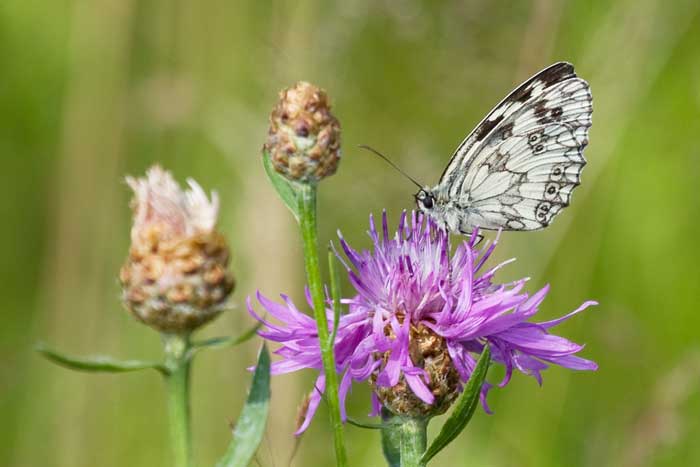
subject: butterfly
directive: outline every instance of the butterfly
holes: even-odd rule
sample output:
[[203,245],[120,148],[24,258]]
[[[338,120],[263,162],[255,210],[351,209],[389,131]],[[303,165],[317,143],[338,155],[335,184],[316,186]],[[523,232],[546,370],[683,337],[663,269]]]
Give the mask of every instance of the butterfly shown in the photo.
[[592,99],[588,83],[576,75],[571,64],[559,61],[533,76],[514,90],[493,109],[462,142],[452,156],[437,185],[422,188],[414,196],[419,209],[452,232],[468,234],[476,229],[525,231],[545,228],[570,202],[573,189],[580,184],[581,173],[586,163],[582,153],[588,142],[588,131],[591,125]]

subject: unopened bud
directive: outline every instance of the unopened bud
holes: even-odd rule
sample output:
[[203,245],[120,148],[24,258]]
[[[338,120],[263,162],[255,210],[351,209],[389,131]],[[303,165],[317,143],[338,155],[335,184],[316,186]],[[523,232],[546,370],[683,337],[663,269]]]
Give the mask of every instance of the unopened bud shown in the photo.
[[326,177],[335,173],[340,159],[340,126],[338,121],[331,113],[327,95],[323,90],[309,83],[301,81],[292,87],[280,92],[280,98],[270,116],[270,125],[267,140],[263,150],[268,153],[275,170],[290,180],[303,183],[315,183]]

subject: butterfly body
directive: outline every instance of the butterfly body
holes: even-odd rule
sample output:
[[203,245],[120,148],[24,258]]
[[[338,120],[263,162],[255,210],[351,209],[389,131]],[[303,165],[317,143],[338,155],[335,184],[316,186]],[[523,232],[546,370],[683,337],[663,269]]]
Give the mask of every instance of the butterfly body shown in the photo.
[[439,191],[440,185],[433,187],[425,187],[418,192],[415,196],[418,207],[436,220],[440,220],[444,227],[453,232],[458,232],[467,233],[473,231],[467,225],[461,226],[474,217],[475,213],[470,210],[468,204],[460,204],[459,200],[450,199],[445,190]]
[[476,228],[492,230],[535,230],[547,227],[558,213],[569,204],[573,189],[580,184],[581,171],[586,163],[582,152],[588,142],[588,130],[591,126],[592,100],[588,84],[576,76],[572,65],[561,61],[541,71],[517,88],[489,113],[456,150],[436,186],[422,188],[415,196],[417,207],[454,233],[470,233]]

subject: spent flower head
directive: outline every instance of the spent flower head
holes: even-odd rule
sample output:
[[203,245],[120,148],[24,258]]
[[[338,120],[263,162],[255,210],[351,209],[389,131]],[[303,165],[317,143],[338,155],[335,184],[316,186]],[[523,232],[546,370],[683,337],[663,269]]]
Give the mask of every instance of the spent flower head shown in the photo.
[[[425,417],[443,413],[456,397],[476,366],[476,359],[487,343],[492,349],[492,362],[505,366],[505,376],[498,386],[508,384],[514,369],[534,377],[541,383],[541,371],[552,364],[575,370],[596,370],[598,365],[575,355],[584,347],[551,333],[550,329],[595,303],[589,300],[575,310],[555,320],[540,322],[531,321],[548,292],[548,285],[531,295],[523,291],[526,279],[504,284],[494,282],[495,272],[506,263],[487,269],[483,266],[494,250],[496,242],[476,249],[477,232],[467,241],[462,241],[452,255],[449,235],[434,222],[415,212],[410,217],[402,214],[396,233],[390,233],[385,213],[382,219],[382,228],[379,233],[371,219],[369,232],[373,245],[372,250],[356,251],[341,237],[340,241],[346,257],[345,264],[356,295],[344,301],[349,307],[349,312],[341,316],[334,345],[337,371],[342,377],[339,392],[342,414],[345,418],[344,401],[353,381],[369,381],[373,389],[373,415],[378,415],[382,405],[398,416]],[[282,345],[276,353],[283,358],[273,364],[272,372],[278,374],[310,368],[320,371],[300,432],[306,429],[320,401],[325,384],[317,333],[313,319],[301,312],[289,298],[283,295],[283,303],[276,303],[258,293],[257,298],[265,310],[281,324],[272,323],[256,314],[249,299],[249,312],[265,326],[259,335]],[[487,413],[486,396],[492,385],[486,382],[482,388],[482,403]],[[333,315],[330,307],[326,311],[330,323]]]
[[290,180],[303,183],[315,183],[335,173],[340,159],[340,126],[338,120],[332,115],[328,98],[325,91],[307,82],[301,81],[292,87],[282,90],[279,95],[279,99],[270,116],[270,125],[267,140],[264,146],[264,152],[268,153],[275,170]]
[[218,194],[212,193],[210,200],[199,184],[188,179],[189,190],[182,190],[170,173],[155,165],[148,170],[145,178],[126,177],[126,181],[134,192],[132,207],[134,214],[129,255],[120,272],[120,279],[123,289],[123,300],[134,317],[162,332],[171,333],[187,333],[211,320],[223,310],[224,302],[234,287],[233,277],[227,270],[230,252],[223,236],[215,230],[219,205]]

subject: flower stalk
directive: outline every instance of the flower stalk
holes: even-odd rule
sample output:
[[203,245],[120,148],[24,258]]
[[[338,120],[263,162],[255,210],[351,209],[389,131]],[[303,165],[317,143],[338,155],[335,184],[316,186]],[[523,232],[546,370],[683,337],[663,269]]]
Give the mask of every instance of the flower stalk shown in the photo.
[[400,434],[400,445],[401,467],[424,467],[426,464],[422,462],[422,458],[427,446],[427,434],[428,418],[405,418],[399,426]]
[[382,423],[380,426],[381,432],[382,451],[387,462],[388,467],[401,467],[401,432],[396,421],[400,419],[391,413],[388,409],[382,407],[380,412]]
[[190,361],[189,355],[190,344],[189,335],[171,334],[163,334],[163,341],[166,358],[165,363],[167,370],[165,377],[169,417],[170,433],[173,455],[173,466],[178,467],[190,467],[192,463],[190,420],[189,391]]
[[423,467],[428,464],[424,461],[424,456],[427,446],[427,428],[430,417],[404,417],[392,414],[388,409],[382,407],[381,414],[383,423],[381,428],[383,453],[389,467]]
[[333,342],[328,329],[328,322],[325,312],[323,285],[321,278],[319,262],[316,208],[316,196],[317,186],[313,184],[299,184],[298,203],[299,223],[302,235],[306,273],[313,304],[314,316],[317,326],[324,373],[326,377],[326,393],[334,439],[334,443],[337,466],[347,466],[347,456],[344,443],[343,425],[341,417],[338,390],[338,378],[336,370]]

